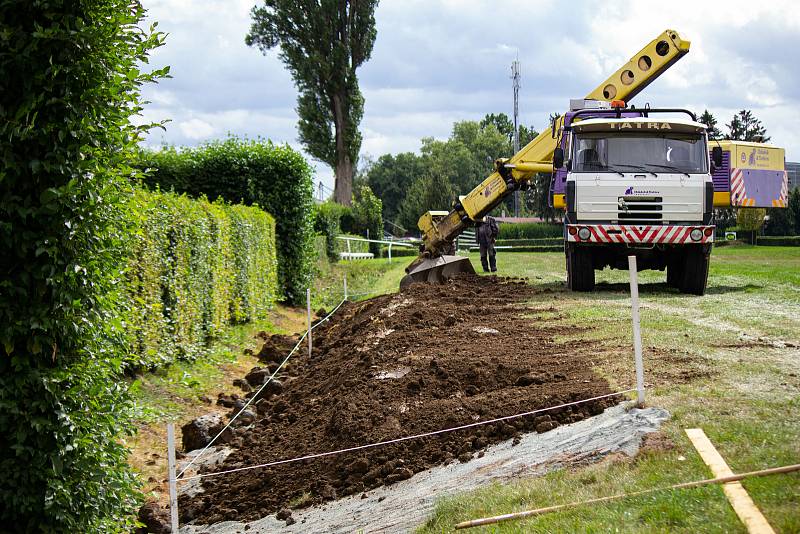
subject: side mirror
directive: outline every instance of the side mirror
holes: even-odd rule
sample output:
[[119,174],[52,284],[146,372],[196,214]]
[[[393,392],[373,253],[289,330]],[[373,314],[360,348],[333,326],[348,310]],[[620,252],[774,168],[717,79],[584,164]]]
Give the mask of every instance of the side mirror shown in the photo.
[[716,146],[712,148],[712,161],[715,167],[718,168],[722,166],[723,160],[723,154],[721,146]]
[[553,162],[554,168],[558,169],[564,166],[564,151],[561,147],[557,147],[554,151],[553,158]]

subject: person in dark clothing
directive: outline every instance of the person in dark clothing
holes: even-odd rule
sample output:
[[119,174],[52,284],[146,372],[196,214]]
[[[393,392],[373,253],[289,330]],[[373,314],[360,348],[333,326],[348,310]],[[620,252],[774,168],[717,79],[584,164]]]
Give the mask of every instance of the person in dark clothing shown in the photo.
[[499,228],[498,224],[492,216],[487,216],[476,222],[476,239],[477,243],[480,247],[480,254],[482,267],[484,272],[496,272],[496,261],[495,242],[499,232]]

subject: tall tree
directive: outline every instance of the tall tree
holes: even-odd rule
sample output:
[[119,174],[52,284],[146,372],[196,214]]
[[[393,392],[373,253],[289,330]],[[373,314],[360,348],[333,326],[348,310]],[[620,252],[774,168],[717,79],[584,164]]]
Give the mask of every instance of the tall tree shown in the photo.
[[741,208],[737,210],[737,225],[741,230],[750,232],[750,243],[755,245],[756,234],[764,225],[766,214],[766,209],[762,208]]
[[489,124],[493,124],[501,134],[507,137],[510,145],[513,146],[514,128],[512,121],[505,113],[493,114],[487,114],[480,122],[480,128],[482,129],[486,128]]
[[731,123],[727,124],[728,132],[727,139],[735,140],[761,142],[767,142],[772,138],[766,135],[766,128],[762,125],[760,120],[755,117],[750,110],[741,110],[732,118]]
[[256,46],[266,55],[272,48],[281,47],[279,56],[289,69],[299,91],[297,112],[299,116],[299,137],[309,154],[332,167],[336,175],[334,197],[339,204],[350,205],[352,198],[352,180],[362,140],[358,127],[362,117],[364,102],[359,87],[355,70],[370,58],[376,35],[374,12],[379,0],[265,0],[263,6],[256,6],[251,10],[252,24],[245,41],[250,46]]
[[[383,219],[393,224],[400,224],[398,220],[401,204],[414,180],[425,173],[427,165],[422,157],[410,152],[406,152],[395,155],[386,154],[377,159],[364,173],[365,181],[376,195],[382,200]],[[405,230],[416,230],[416,225],[411,228]]]
[[717,121],[713,115],[706,109],[700,117],[698,121],[704,124],[709,128],[708,134],[711,139],[718,139],[722,138],[722,133],[717,127]]

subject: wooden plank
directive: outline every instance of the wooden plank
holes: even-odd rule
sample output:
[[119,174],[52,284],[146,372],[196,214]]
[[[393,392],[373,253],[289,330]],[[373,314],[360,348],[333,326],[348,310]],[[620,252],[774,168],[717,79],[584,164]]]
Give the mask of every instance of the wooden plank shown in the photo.
[[[756,534],[776,534],[739,481],[723,483],[723,490],[734,510],[749,532]],[[705,463],[716,477],[726,477],[734,474],[725,461],[705,434],[702,429],[684,429],[687,435]]]

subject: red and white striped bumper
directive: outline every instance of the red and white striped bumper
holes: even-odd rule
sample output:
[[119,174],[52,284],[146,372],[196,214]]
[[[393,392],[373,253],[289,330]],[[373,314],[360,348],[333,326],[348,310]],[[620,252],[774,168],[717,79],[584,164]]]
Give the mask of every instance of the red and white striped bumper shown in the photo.
[[[676,245],[685,244],[712,243],[714,234],[714,226],[652,225],[567,225],[567,242],[586,243],[654,244],[672,244]],[[700,239],[692,239],[692,230],[699,230]],[[588,238],[584,239],[580,236],[587,234],[580,229],[588,229],[589,233]]]

